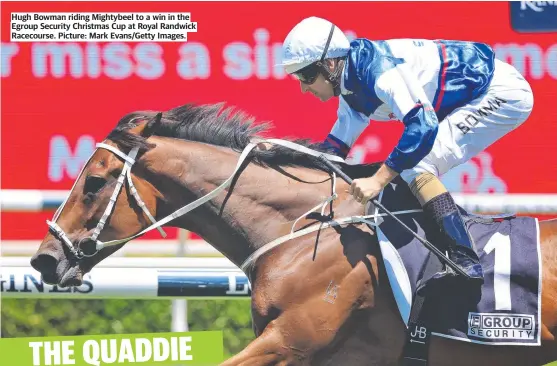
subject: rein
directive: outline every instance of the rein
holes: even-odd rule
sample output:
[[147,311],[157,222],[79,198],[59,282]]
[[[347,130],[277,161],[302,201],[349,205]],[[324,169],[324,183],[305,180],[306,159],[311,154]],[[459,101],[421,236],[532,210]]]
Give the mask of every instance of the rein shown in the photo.
[[[128,156],[113,146],[102,143],[96,144],[96,148],[102,148],[110,151],[124,161],[124,167],[118,179],[117,184],[103,215],[92,235],[79,240],[78,245],[74,246],[66,233],[56,222],[83,171],[91,159],[94,153],[84,165],[67,198],[56,212],[52,221],[47,220],[47,224],[54,235],[69,248],[70,252],[79,260],[85,257],[92,257],[104,248],[121,244],[141,236],[156,228],[163,237],[167,237],[161,226],[191,211],[212,199],[228,187],[251,151],[260,143],[269,143],[279,145],[317,157],[321,156],[331,161],[345,163],[344,159],[337,156],[316,151],[295,143],[279,139],[253,139],[244,149],[232,174],[221,185],[202,197],[186,205],[158,221],[151,214],[139,195],[131,177],[131,170],[138,152],[138,148],[133,148]],[[98,239],[107,219],[112,212],[119,193],[126,181],[133,196],[152,224],[143,230],[129,237],[105,242]],[[300,219],[320,208],[323,216],[326,205],[338,198],[336,191],[336,174],[332,172],[333,179],[332,194],[313,208],[296,219],[289,234],[280,237],[262,246],[247,257],[240,267],[245,273],[261,255],[287,241],[310,233],[317,230],[352,223],[366,223],[373,226],[378,226],[382,222],[382,218],[385,214],[376,214],[364,216],[352,216],[320,223],[298,231],[293,230]],[[95,251],[87,254],[81,247],[82,243],[88,240],[95,243]],[[400,214],[417,212],[422,210],[407,210],[392,213]],[[367,219],[374,219],[373,222]]]

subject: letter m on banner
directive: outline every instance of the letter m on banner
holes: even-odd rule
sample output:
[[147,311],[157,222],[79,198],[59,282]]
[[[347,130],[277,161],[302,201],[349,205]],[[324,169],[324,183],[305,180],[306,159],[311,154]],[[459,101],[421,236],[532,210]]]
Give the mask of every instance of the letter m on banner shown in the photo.
[[55,135],[50,142],[50,148],[48,168],[48,172],[49,180],[55,182],[59,182],[66,178],[73,180],[76,179],[82,168],[92,154],[95,148],[95,141],[93,137],[89,136],[81,136],[78,140],[72,153],[70,144],[65,136]]

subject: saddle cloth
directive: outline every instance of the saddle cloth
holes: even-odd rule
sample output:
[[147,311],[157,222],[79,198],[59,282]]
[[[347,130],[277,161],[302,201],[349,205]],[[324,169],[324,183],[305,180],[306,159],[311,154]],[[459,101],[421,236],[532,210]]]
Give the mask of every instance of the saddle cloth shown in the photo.
[[[493,345],[540,345],[541,303],[541,267],[538,219],[511,215],[494,217],[471,215],[460,209],[477,247],[485,278],[481,290],[458,288],[446,289],[432,301],[434,306],[428,317],[429,327],[433,335],[464,341]],[[375,218],[377,227],[373,228],[377,233],[387,273],[401,315],[407,327],[413,299],[429,256],[441,263],[427,248],[389,216],[371,204],[367,214],[384,214]],[[433,221],[425,216],[419,204],[405,183],[388,185],[377,199],[410,228],[431,243],[435,240]],[[409,214],[400,211],[414,211]]]

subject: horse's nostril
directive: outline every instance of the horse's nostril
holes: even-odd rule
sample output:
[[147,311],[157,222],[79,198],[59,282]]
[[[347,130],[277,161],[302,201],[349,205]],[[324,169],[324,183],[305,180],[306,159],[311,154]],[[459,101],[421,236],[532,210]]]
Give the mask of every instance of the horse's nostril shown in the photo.
[[40,254],[31,260],[31,266],[40,273],[44,276],[55,275],[57,267],[59,260],[50,254]]

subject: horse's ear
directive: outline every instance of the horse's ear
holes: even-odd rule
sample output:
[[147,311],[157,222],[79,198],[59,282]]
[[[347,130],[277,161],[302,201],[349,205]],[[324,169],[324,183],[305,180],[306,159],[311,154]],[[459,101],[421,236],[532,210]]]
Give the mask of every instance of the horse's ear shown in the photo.
[[155,130],[158,125],[160,125],[162,118],[162,112],[160,112],[156,114],[154,118],[150,120],[145,123],[145,126],[141,134],[144,138],[146,138],[150,137]]
[[130,129],[130,132],[134,134],[139,135],[145,138],[150,137],[155,130],[157,126],[161,123],[162,116],[162,112],[158,112],[154,117],[150,119],[146,118],[139,121],[136,126]]

